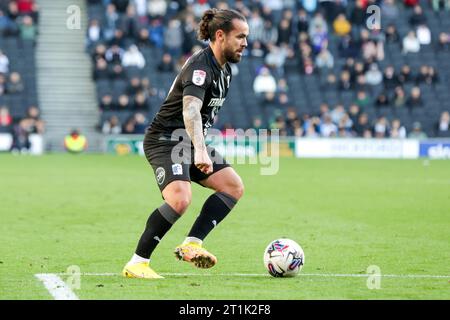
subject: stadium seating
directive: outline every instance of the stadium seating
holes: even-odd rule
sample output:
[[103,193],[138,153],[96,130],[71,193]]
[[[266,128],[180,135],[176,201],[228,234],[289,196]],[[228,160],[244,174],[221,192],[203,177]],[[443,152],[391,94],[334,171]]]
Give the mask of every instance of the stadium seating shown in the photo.
[[[370,101],[363,111],[368,114],[373,124],[378,116],[384,116],[391,120],[398,117],[409,132],[415,121],[420,121],[428,136],[434,136],[434,126],[443,110],[449,110],[450,86],[450,51],[440,51],[436,49],[437,40],[441,31],[450,34],[450,12],[434,12],[429,1],[420,1],[432,36],[432,45],[423,45],[418,53],[403,54],[401,44],[403,38],[412,28],[408,20],[414,9],[403,6],[402,1],[396,0],[401,17],[396,20],[396,27],[401,40],[397,43],[384,43],[384,59],[377,62],[382,72],[387,65],[393,65],[397,74],[403,65],[408,64],[415,75],[419,70],[420,66],[424,64],[435,67],[439,76],[439,82],[433,85],[420,85],[424,107],[411,109],[388,107],[379,109],[375,107],[375,99],[383,90],[383,84],[371,87],[369,91]],[[251,128],[254,117],[261,117],[266,127],[273,127],[273,121],[279,109],[283,115],[286,111],[286,106],[280,106],[264,111],[259,97],[253,92],[252,84],[259,68],[264,65],[264,58],[246,55],[238,66],[239,72],[234,78],[226,103],[219,114],[216,126],[221,128],[228,123],[237,128]],[[326,74],[320,73],[317,67],[312,75],[301,72],[296,60],[286,62],[284,76],[287,81],[289,89],[288,93],[289,101],[288,106],[295,107],[300,119],[302,114],[318,115],[320,103],[328,103],[331,111],[337,104],[342,103],[346,109],[356,100],[356,90],[340,91],[335,87],[323,89],[322,85],[326,79]],[[177,72],[161,73],[156,70],[164,51],[154,44],[147,47],[141,47],[141,51],[146,61],[145,67],[140,70],[127,70],[128,77],[136,74],[141,77],[147,77],[157,93],[149,97],[151,107],[146,114],[149,121],[153,118],[164,98]],[[332,24],[328,20],[328,30],[329,48],[334,58],[334,65],[331,71],[339,82],[339,76],[346,59],[340,56],[338,51],[340,39],[333,31]],[[100,80],[96,82],[99,95],[109,92],[116,96],[126,91],[126,80],[116,81]],[[105,14],[105,1],[94,1],[90,5],[89,18],[103,21]],[[117,114],[122,121],[128,117],[132,116],[133,110],[126,111],[113,111],[102,114],[100,124],[112,114]],[[139,22],[141,27],[149,29],[152,21],[146,17]],[[349,18],[354,6],[354,1],[349,1],[345,11]],[[404,88],[407,97],[414,85],[413,83],[405,83]],[[251,1],[242,1],[250,9],[257,5]],[[296,32],[296,23],[294,18],[293,28]],[[132,39],[128,38],[126,43],[133,43]],[[165,27],[169,19],[163,19]],[[281,75],[276,74],[277,81]],[[295,18],[297,9],[293,11]],[[290,68],[293,64],[297,68]],[[297,33],[292,38],[297,38]]]

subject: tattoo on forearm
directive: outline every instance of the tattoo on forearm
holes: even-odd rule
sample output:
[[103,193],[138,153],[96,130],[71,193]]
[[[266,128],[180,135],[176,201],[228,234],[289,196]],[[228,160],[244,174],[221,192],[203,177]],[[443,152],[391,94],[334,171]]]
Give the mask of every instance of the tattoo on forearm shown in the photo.
[[203,131],[202,119],[200,111],[202,107],[203,102],[199,98],[192,96],[183,96],[183,117],[187,133],[191,139],[195,149],[198,150],[202,150],[206,148],[204,140]]

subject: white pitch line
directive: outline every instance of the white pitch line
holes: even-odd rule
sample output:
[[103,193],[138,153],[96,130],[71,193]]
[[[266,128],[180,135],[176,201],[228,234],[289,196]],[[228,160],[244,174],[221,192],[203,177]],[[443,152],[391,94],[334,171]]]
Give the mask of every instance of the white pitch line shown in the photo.
[[[270,274],[238,273],[206,273],[202,274],[196,273],[159,273],[163,276],[172,276],[176,277],[187,276],[217,276],[248,277],[270,277]],[[373,274],[337,274],[315,273],[299,273],[298,276],[311,277],[351,277],[368,277],[370,276],[374,277],[378,275]],[[381,274],[380,277],[383,278],[437,278],[450,279],[450,275],[430,275],[408,274],[398,274],[400,275],[392,274]],[[80,273],[79,276],[120,276],[120,273]],[[78,274],[58,273],[54,274],[56,275],[63,276],[73,276]]]
[[76,295],[59,276],[55,274],[48,273],[46,274],[37,274],[35,275],[39,280],[43,282],[44,285],[49,292],[55,300],[80,300]]

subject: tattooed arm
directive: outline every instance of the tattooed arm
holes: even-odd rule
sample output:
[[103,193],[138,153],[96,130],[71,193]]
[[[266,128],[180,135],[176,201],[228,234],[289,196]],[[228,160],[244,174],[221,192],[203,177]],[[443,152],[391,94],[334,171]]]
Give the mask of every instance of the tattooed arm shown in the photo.
[[183,117],[185,126],[187,133],[192,141],[194,148],[195,152],[195,156],[194,163],[202,172],[207,173],[212,173],[212,164],[211,160],[208,155],[206,146],[204,141],[202,119],[200,111],[203,103],[202,100],[193,96],[187,95],[183,97]]

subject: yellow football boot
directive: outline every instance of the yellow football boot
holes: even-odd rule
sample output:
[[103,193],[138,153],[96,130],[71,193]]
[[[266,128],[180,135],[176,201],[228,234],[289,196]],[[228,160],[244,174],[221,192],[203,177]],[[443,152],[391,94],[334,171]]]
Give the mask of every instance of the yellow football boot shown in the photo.
[[200,244],[189,242],[191,243],[182,244],[176,247],[175,252],[174,252],[177,259],[185,261],[191,263],[195,266],[199,268],[210,268],[214,266],[217,262],[217,258],[206,250]]
[[158,275],[155,271],[150,268],[148,263],[144,262],[140,262],[140,263],[131,264],[127,264],[124,268],[122,272],[123,277],[133,278],[154,279],[159,279],[163,278],[162,276]]

